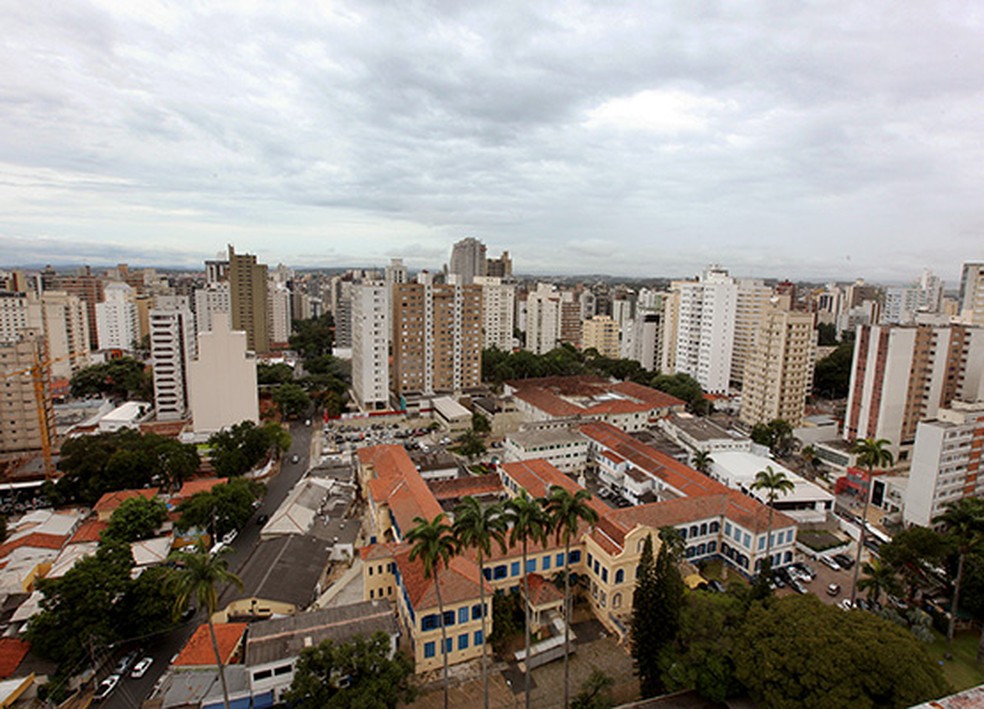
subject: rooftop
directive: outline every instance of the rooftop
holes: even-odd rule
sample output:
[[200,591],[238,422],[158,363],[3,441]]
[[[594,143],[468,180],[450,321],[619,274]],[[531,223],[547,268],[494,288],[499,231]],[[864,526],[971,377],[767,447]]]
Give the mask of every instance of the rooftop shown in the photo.
[[575,431],[568,429],[561,428],[559,429],[531,430],[523,430],[509,433],[506,438],[522,448],[527,449],[553,445],[565,445],[585,440]]
[[124,500],[137,497],[143,497],[146,499],[151,499],[157,496],[159,492],[158,488],[154,487],[152,488],[133,490],[124,490],[105,493],[96,503],[92,509],[96,512],[110,512],[116,510]]
[[[204,666],[216,666],[216,660],[215,653],[208,625],[203,623],[193,633],[172,664],[177,667]],[[228,664],[234,656],[242,641],[248,627],[248,623],[215,623],[214,628],[220,655],[224,664]]]
[[[743,451],[719,451],[714,454],[711,469],[718,476],[729,478],[734,484],[749,491],[757,474],[770,465],[774,471],[783,473],[794,483],[794,490],[779,497],[777,503],[790,503],[820,500],[833,501],[833,495],[772,459]],[[760,492],[755,494],[760,496],[765,494]]]
[[694,440],[702,442],[725,439],[729,440],[743,438],[721,427],[706,418],[698,417],[684,413],[677,413],[669,416],[665,421],[666,425],[675,427]]
[[568,377],[550,377],[507,381],[506,385],[515,397],[554,417],[563,417],[579,415],[590,417],[614,414],[648,413],[660,410],[684,410],[684,402],[666,393],[631,382],[613,383],[599,376],[572,376]]
[[311,602],[328,562],[329,552],[324,541],[307,535],[288,535],[259,542],[239,574],[243,584],[243,590],[236,589],[229,600],[255,597],[287,603],[303,608]]

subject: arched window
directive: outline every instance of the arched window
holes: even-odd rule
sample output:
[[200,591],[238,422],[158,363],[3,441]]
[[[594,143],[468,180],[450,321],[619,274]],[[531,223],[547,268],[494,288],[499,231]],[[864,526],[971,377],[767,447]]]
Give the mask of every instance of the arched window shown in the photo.
[[720,528],[720,523],[715,521],[710,523],[710,531],[711,533],[715,533],[719,532]]
[[620,569],[616,571],[615,578],[615,583],[620,584],[624,582],[624,570]]
[[702,523],[700,526],[700,534],[703,535],[707,534],[708,528],[708,527],[707,523]]
[[682,540],[687,538],[687,532],[686,528],[679,528],[678,531]]
[[702,555],[706,553],[706,544],[702,543],[698,545],[697,549],[697,553],[698,555]]
[[716,549],[717,545],[715,541],[712,541],[708,543],[707,548],[708,553],[712,553],[716,552]]
[[612,596],[612,608],[620,608],[622,601],[622,593],[617,593]]
[[690,526],[689,537],[694,537],[698,535],[698,529],[697,525]]

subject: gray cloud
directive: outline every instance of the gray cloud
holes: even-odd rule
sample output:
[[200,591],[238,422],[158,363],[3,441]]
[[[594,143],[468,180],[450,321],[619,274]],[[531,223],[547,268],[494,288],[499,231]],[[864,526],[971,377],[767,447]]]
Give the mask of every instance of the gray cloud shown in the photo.
[[451,242],[467,234],[482,237],[493,251],[509,249],[520,272],[606,272],[645,276],[690,274],[714,260],[743,275],[900,280],[930,265],[953,284],[961,261],[981,258],[983,221],[978,195],[984,171],[984,132],[979,119],[984,98],[984,19],[972,4],[941,2],[900,7],[888,3],[756,4],[676,3],[354,3],[336,6],[136,3],[106,1],[39,5],[4,1],[0,36],[0,263],[28,262],[44,251],[74,258],[192,264],[233,242],[270,260],[306,265],[383,264],[388,256],[402,256],[414,267],[440,268]]

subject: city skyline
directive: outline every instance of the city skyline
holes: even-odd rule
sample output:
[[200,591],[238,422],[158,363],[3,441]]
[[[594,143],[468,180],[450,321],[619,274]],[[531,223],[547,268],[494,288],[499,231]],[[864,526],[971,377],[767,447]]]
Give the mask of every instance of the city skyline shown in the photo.
[[975,8],[943,2],[899,12],[858,3],[785,8],[780,17],[764,7],[565,6],[375,7],[216,9],[106,3],[43,8],[12,3],[3,9],[0,92],[7,120],[0,144],[0,264],[11,265],[130,263],[192,268],[230,243],[266,262],[305,268],[375,265],[401,256],[412,270],[440,268],[455,241],[470,235],[516,256],[517,274],[687,277],[716,262],[740,276],[895,283],[909,281],[928,265],[954,289],[962,262],[981,260],[982,217],[976,194],[982,175],[984,136],[979,121],[984,60]]

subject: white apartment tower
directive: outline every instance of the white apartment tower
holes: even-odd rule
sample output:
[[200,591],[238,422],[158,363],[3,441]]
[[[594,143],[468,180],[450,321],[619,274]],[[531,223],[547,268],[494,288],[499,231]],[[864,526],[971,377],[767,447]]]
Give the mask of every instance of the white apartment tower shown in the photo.
[[922,422],[918,424],[905,498],[903,521],[908,525],[933,526],[933,519],[944,512],[946,505],[967,497],[984,497],[984,476],[982,472],[981,450],[984,445],[984,402],[968,403],[954,401],[950,408],[939,409],[935,419]]
[[887,439],[897,460],[905,460],[914,441],[918,423],[936,417],[940,408],[948,407],[954,401],[984,401],[984,329],[960,325],[938,326],[922,325],[911,327],[884,326],[860,326],[857,331],[843,436],[848,441],[864,438]]
[[210,332],[213,328],[215,318],[222,318],[231,329],[231,311],[229,287],[228,281],[208,282],[205,286],[194,291],[194,301],[196,321],[196,332]]
[[536,354],[544,354],[559,346],[563,342],[579,343],[580,338],[580,314],[581,310],[580,303],[574,300],[573,294],[569,291],[560,291],[552,284],[538,283],[535,291],[528,294],[526,310],[526,349]]
[[515,318],[515,285],[503,283],[500,277],[474,277],[474,284],[482,287],[483,348],[495,347],[504,352],[512,351],[513,335],[513,326]]
[[284,283],[275,279],[271,279],[268,285],[267,293],[269,301],[268,310],[271,319],[270,328],[270,341],[280,344],[287,344],[291,331],[292,309],[292,295]]
[[403,263],[402,259],[396,258],[392,258],[389,265],[385,268],[385,282],[387,286],[391,288],[395,284],[402,284],[407,283],[409,279],[408,274],[408,269]]
[[89,349],[90,345],[87,310],[85,303],[78,297],[62,291],[44,291],[39,298],[30,297],[31,328],[46,333],[48,355],[52,361],[51,368],[51,377],[70,379],[72,374],[90,365]]
[[366,282],[352,287],[352,385],[356,400],[362,410],[375,410],[387,408],[389,399],[389,346],[390,338],[389,325],[390,319],[388,310],[391,300],[390,288],[383,282]]
[[735,317],[733,352],[730,377],[732,382],[740,385],[743,381],[747,362],[755,352],[755,344],[762,318],[771,307],[772,289],[760,280],[752,279],[742,279],[737,281],[737,293]]
[[725,270],[714,265],[703,272],[697,281],[674,281],[671,288],[679,292],[679,311],[676,330],[675,372],[688,374],[697,380],[705,391],[712,393],[725,393],[728,389],[732,364],[738,286]]
[[189,407],[189,391],[188,380],[189,364],[195,355],[196,341],[194,327],[194,316],[190,309],[187,296],[159,296],[149,314],[151,353],[153,365],[153,381],[157,419],[163,421],[186,419]]
[[458,283],[462,285],[471,285],[475,276],[485,276],[487,267],[486,246],[480,241],[472,237],[468,237],[457,242],[453,245],[448,267],[448,273],[458,276]]
[[132,350],[139,335],[138,313],[132,288],[125,283],[115,282],[106,285],[104,289],[105,301],[95,304],[96,314],[98,344],[100,349],[115,349]]
[[222,318],[216,318],[211,331],[197,333],[197,358],[191,361],[189,371],[190,399],[194,432],[214,432],[247,420],[259,423],[256,362],[255,354],[247,349],[247,335],[245,331],[231,331],[228,322]]
[[802,425],[806,399],[812,386],[817,340],[813,313],[787,310],[775,300],[760,317],[755,343],[747,360],[743,380],[740,419],[749,426],[782,418],[793,427]]
[[974,263],[965,263],[963,266],[960,289],[960,307],[961,317],[965,323],[976,325],[984,325],[984,261]]

